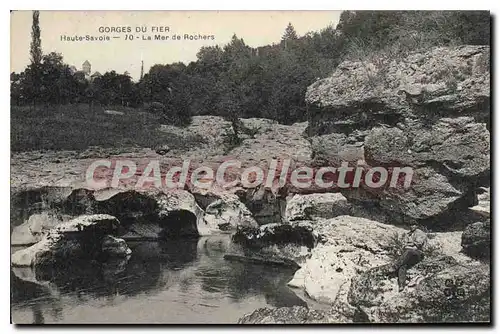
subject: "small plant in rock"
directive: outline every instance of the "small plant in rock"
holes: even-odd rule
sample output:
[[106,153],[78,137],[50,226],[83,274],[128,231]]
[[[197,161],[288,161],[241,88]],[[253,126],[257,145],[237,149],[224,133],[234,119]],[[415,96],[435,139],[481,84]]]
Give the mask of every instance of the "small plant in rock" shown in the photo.
[[[407,240],[405,233],[394,232],[389,238],[389,248],[387,249],[388,253],[391,258],[396,259],[402,255],[406,244]],[[440,243],[432,240],[434,235],[428,234],[428,239],[422,250],[425,258],[430,258],[438,256],[442,254],[442,247]],[[426,234],[427,232],[426,228],[422,228]]]
[[395,232],[389,236],[389,248],[387,249],[388,253],[391,258],[396,259],[403,253],[404,247],[406,243],[406,237],[404,233],[401,233]]
[[234,127],[230,126],[225,129],[225,131],[221,136],[223,141],[224,147],[224,154],[228,153],[233,149],[241,145],[242,141],[242,140],[233,129],[233,128]]
[[251,138],[255,138],[255,137],[260,131],[260,127],[257,126],[253,127],[249,126],[251,127],[246,126],[242,123],[240,126],[240,130],[245,134],[251,137]]

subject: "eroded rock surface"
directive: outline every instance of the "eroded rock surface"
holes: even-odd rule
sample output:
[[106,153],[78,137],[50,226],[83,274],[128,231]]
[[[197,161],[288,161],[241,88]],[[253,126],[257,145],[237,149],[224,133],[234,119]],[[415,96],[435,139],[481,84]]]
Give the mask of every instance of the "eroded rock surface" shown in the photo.
[[11,245],[14,246],[30,245],[42,240],[43,234],[51,228],[55,226],[60,223],[60,219],[53,214],[46,212],[31,215],[25,222],[18,226],[14,226],[11,235]]
[[258,227],[258,224],[247,207],[240,201],[236,195],[223,195],[222,198],[216,200],[208,205],[205,210],[204,220],[208,226],[222,230],[227,230],[236,229],[237,226]]
[[330,77],[317,81],[307,89],[306,100],[310,106],[318,108],[312,113],[311,132],[315,134],[334,133],[341,133],[354,126],[359,130],[380,122],[394,126],[412,111],[423,117],[433,118],[440,117],[440,112],[465,116],[470,115],[485,121],[489,116],[490,76],[489,69],[490,47],[486,46],[465,45],[456,47],[438,47],[422,52],[416,52],[404,58],[397,59],[379,58],[375,61],[354,62],[349,60],[341,63]]
[[97,259],[102,253],[102,242],[109,236],[117,233],[120,223],[115,217],[103,214],[81,216],[70,221],[58,225],[54,228],[48,231],[39,242],[27,248],[18,251],[12,254],[11,261],[13,266],[30,266],[49,265],[53,263],[63,262],[69,265],[73,260],[86,259]]
[[307,307],[299,306],[292,307],[270,308],[261,308],[256,310],[252,313],[246,315],[239,319],[238,324],[297,324],[334,323],[338,322],[338,318],[334,315],[326,312],[309,309]]
[[296,194],[287,200],[285,215],[285,219],[288,221],[303,220],[312,220],[316,218],[333,218],[337,216],[349,214],[351,211],[351,205],[343,195],[339,193],[322,193],[318,194],[312,194],[302,195]]
[[347,61],[339,65],[330,77],[317,81],[308,88],[306,98],[311,113],[308,132],[312,139],[314,164],[338,165],[340,161],[357,162],[366,170],[372,167],[400,168],[409,167],[414,171],[410,188],[398,187],[371,188],[362,183],[360,189],[345,189],[341,191],[347,198],[363,202],[378,201],[381,208],[391,214],[394,220],[412,220],[429,226],[453,224],[460,229],[466,224],[459,219],[468,208],[476,205],[475,190],[478,186],[490,186],[490,135],[489,130],[490,104],[489,46],[441,47],[414,53],[402,59],[381,58],[376,61],[353,62]]
[[310,256],[295,274],[293,279],[287,284],[291,286],[304,289],[308,296],[318,301],[333,304],[338,298],[343,297],[342,290],[350,286],[351,279],[370,268],[389,263],[393,260],[390,253],[392,246],[392,236],[396,233],[405,233],[403,229],[390,225],[380,223],[366,219],[348,216],[341,216],[334,218],[317,222],[314,228],[316,233],[320,235],[323,242],[313,249]]
[[411,282],[402,293],[398,293],[390,279],[391,270],[389,266],[382,266],[373,268],[357,277],[353,281],[348,297],[349,302],[363,312],[370,322],[388,323],[401,322],[468,322],[489,321],[490,300],[489,296],[490,286],[490,277],[489,266],[480,264],[466,266],[456,262],[453,258],[444,256],[424,260],[411,269],[408,273],[411,278]]

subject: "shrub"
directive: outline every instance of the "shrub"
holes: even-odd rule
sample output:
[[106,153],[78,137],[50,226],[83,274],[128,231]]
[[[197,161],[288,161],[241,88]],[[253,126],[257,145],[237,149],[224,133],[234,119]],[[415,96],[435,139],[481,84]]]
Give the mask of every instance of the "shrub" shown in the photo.
[[389,236],[389,245],[388,252],[390,257],[394,259],[397,259],[403,252],[404,247],[406,243],[406,238],[404,234],[402,233],[394,232],[393,234]]
[[225,129],[224,133],[220,134],[223,140],[224,148],[224,154],[228,154],[231,150],[237,147],[242,144],[242,139],[237,135],[232,126],[227,126]]
[[[387,250],[391,258],[396,259],[402,255],[407,239],[404,233],[395,232],[388,238],[390,239],[389,243],[389,247]],[[430,258],[435,257],[442,254],[442,247],[440,243],[436,241],[431,240],[432,235],[428,235],[429,239],[424,246],[422,250],[425,258]],[[423,231],[426,233],[428,231]]]
[[250,127],[246,126],[241,122],[240,124],[240,128],[241,132],[251,137],[251,138],[255,138],[255,136],[259,133],[260,129],[261,128],[257,126],[253,127]]

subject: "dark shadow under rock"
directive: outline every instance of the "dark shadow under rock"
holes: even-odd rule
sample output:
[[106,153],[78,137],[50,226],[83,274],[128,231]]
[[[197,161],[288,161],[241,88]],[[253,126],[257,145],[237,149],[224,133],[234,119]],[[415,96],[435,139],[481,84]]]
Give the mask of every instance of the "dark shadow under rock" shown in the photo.
[[162,230],[159,235],[159,239],[172,239],[186,237],[198,237],[197,221],[197,217],[191,212],[186,210],[179,210],[175,211],[169,212],[168,216],[164,217],[159,221],[159,225]]
[[237,231],[232,238],[233,242],[237,243],[249,248],[259,249],[267,246],[276,245],[281,245],[294,244],[300,246],[305,246],[312,249],[316,243],[312,228],[309,226],[296,225],[280,224],[266,224],[268,225],[263,225],[258,228],[244,227],[239,227]]

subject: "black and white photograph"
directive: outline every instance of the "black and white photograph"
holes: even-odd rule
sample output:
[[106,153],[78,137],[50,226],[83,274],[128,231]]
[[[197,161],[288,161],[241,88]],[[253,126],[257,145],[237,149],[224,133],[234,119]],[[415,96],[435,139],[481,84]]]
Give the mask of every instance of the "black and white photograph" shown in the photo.
[[492,324],[492,306],[490,201],[491,187],[491,12],[484,10],[207,10],[11,10],[10,17],[10,322],[16,325],[67,324],[258,325],[331,324]]

